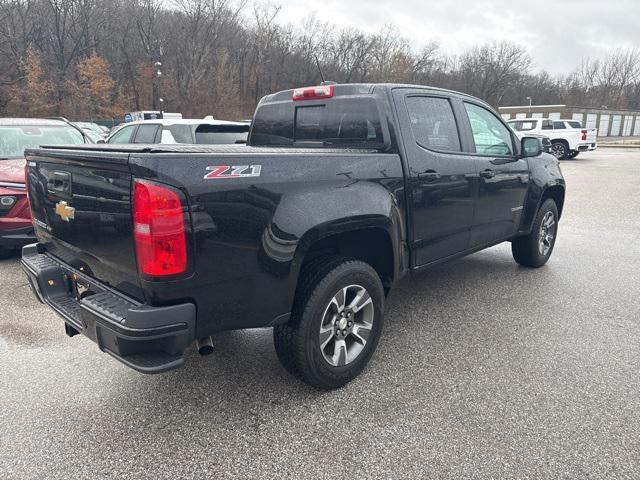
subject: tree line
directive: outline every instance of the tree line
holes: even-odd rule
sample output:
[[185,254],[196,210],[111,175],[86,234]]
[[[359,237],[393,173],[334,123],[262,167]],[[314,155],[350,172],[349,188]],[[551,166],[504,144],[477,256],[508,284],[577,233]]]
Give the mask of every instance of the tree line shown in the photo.
[[[42,116],[63,115],[73,119],[121,118],[125,111],[153,109],[159,92],[167,111],[182,112],[187,118],[213,115],[218,118],[240,119],[250,117],[261,96],[275,91],[320,83],[321,77],[340,82],[389,82],[422,84],[453,89],[475,95],[496,106],[526,104],[529,96],[538,104],[561,103],[584,106],[640,109],[640,51],[635,49],[615,50],[602,59],[576,59],[575,70],[559,76],[535,70],[533,60],[522,46],[506,42],[494,42],[476,46],[456,56],[445,55],[434,41],[416,50],[394,25],[388,25],[373,35],[354,28],[337,28],[310,16],[296,25],[284,25],[279,20],[280,6],[268,2],[237,0],[0,0],[0,115],[5,116]],[[154,62],[162,62],[162,76],[158,78]]]

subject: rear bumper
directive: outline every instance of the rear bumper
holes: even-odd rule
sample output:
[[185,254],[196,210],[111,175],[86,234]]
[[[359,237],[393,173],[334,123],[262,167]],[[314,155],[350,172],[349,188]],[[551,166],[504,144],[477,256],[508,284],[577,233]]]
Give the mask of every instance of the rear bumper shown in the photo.
[[589,151],[593,151],[597,149],[597,143],[593,142],[595,143],[591,143],[581,144],[577,146],[577,150],[580,152]]
[[0,247],[11,249],[18,248],[36,241],[34,230],[32,226],[21,228],[8,230],[0,229]]
[[142,305],[76,270],[46,253],[41,245],[34,244],[23,247],[22,265],[34,294],[64,319],[67,334],[71,336],[81,333],[97,343],[98,347],[134,370],[144,373],[160,373],[180,367],[184,362],[183,353],[195,338],[196,307],[191,303],[162,307],[153,307]]

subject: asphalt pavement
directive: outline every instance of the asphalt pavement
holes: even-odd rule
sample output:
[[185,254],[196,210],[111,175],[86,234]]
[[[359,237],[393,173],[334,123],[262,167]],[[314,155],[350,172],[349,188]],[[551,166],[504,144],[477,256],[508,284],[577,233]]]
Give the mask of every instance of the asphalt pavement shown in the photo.
[[159,376],[143,376],[124,367],[82,336],[66,338],[62,320],[35,300],[15,258],[0,262],[0,479],[134,479],[223,478],[464,479],[639,479],[640,470],[640,150],[604,149],[562,163],[568,186],[568,197],[553,258],[546,267],[534,271],[516,266],[507,243],[439,267],[400,284],[388,298],[386,327],[376,355],[361,377],[337,392],[319,392],[291,378],[277,362],[270,330],[223,333],[215,338],[216,350],[212,357],[200,358],[192,347],[184,368]]

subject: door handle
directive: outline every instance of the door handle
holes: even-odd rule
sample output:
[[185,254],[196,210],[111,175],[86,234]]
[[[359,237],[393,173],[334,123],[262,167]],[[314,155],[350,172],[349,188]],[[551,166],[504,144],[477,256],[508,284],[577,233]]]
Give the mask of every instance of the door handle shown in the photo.
[[496,173],[493,171],[489,169],[483,170],[485,171],[480,172],[480,177],[487,179],[490,179],[496,176]]
[[427,181],[433,181],[437,180],[441,178],[440,174],[434,170],[428,170],[423,173],[419,173],[418,177]]

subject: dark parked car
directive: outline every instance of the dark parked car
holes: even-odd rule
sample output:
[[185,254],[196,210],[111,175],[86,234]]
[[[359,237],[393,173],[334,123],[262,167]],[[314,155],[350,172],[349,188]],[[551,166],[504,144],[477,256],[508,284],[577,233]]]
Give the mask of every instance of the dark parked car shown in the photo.
[[273,326],[276,352],[287,369],[312,385],[327,389],[339,387],[357,376],[371,358],[383,330],[385,297],[399,279],[437,264],[507,241],[518,264],[540,268],[552,255],[565,198],[565,184],[556,158],[542,152],[539,138],[518,138],[485,102],[456,92],[409,85],[327,85],[277,93],[263,98],[256,111],[247,146],[112,145],[37,149],[28,151],[29,188],[39,243],[23,248],[23,266],[36,295],[64,318],[68,335],[83,333],[116,359],[141,372],[156,373],[182,366],[184,350],[195,340],[201,352],[211,351],[210,335],[225,330]]
[[8,118],[0,118],[0,256],[4,256],[28,243],[35,241],[28,202],[25,187],[25,165],[24,152],[26,148],[36,147],[40,145],[73,144],[80,144],[85,142],[83,136],[78,130],[61,120]]

